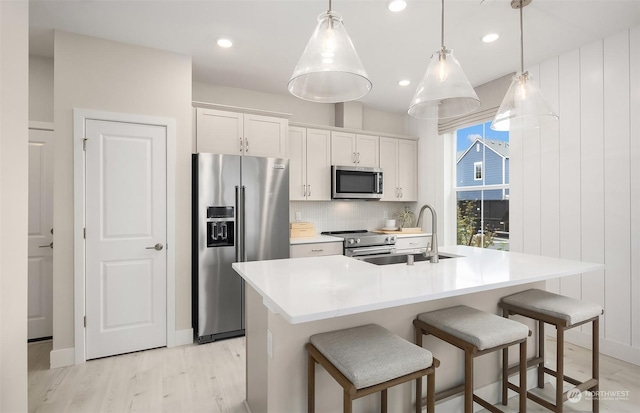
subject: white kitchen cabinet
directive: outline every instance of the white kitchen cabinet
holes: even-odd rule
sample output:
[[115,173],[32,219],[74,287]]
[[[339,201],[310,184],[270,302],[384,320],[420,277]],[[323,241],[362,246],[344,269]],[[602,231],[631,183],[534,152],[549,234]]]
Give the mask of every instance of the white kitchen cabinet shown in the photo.
[[396,253],[400,254],[404,254],[419,253],[424,252],[430,243],[431,237],[429,234],[419,234],[414,236],[407,236],[397,237],[395,246],[396,248]]
[[331,134],[331,163],[334,165],[348,165],[368,167],[378,167],[380,162],[379,141],[378,136],[333,131]]
[[196,151],[201,152],[283,158],[287,156],[286,143],[288,120],[283,118],[203,108],[196,108]]
[[393,201],[412,202],[417,201],[417,142],[412,140],[398,139],[394,138],[380,137],[380,166],[383,170],[383,184],[384,192],[382,201]]
[[318,256],[337,255],[343,255],[343,243],[339,241],[335,242],[308,243],[290,245],[290,258],[298,258]]
[[300,200],[327,201],[331,199],[331,185],[330,176],[331,159],[330,142],[330,131],[298,127],[289,127],[289,136],[290,176],[290,200]]

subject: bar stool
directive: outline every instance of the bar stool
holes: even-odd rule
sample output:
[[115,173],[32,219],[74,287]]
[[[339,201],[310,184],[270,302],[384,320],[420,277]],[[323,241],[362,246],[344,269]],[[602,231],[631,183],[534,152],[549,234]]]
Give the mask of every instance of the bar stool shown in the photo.
[[432,413],[434,409],[435,379],[435,369],[440,362],[427,350],[417,346],[376,324],[362,326],[312,335],[306,346],[308,357],[308,412],[313,413],[315,409],[315,363],[319,363],[343,388],[343,413],[352,413],[352,400],[381,391],[381,413],[387,413],[387,388],[416,379],[416,413],[421,413],[422,388],[421,383],[422,376],[427,376],[427,412]]
[[[538,321],[538,349],[537,356],[533,359],[528,361],[528,367],[537,366],[539,388],[544,388],[544,372],[556,377],[556,392],[554,404],[528,391],[528,398],[550,410],[559,413],[563,412],[563,402],[569,399],[569,392],[574,395],[577,388],[580,392],[587,390],[598,392],[599,386],[599,318],[603,313],[602,306],[537,289],[532,289],[501,298],[500,305],[503,309],[503,316],[508,318],[512,314],[522,315]],[[566,330],[592,322],[592,378],[583,382],[564,375],[564,334]],[[555,325],[557,332],[557,356],[556,371],[544,366],[544,352],[545,340],[544,323]],[[599,413],[599,398],[595,395],[592,399],[592,408],[594,413]],[[574,389],[564,392],[563,381],[576,385]],[[503,355],[503,364],[508,364],[507,355]]]
[[[528,328],[524,324],[466,306],[461,305],[430,312],[419,314],[413,322],[416,332],[416,344],[422,346],[422,335],[430,334],[463,350],[465,354],[465,378],[463,384],[438,393],[435,397],[437,401],[464,391],[464,413],[473,413],[473,401],[492,412],[502,412],[500,410],[475,394],[473,382],[474,359],[479,356],[502,349],[506,353],[509,347],[519,343],[521,365],[519,386],[510,384],[511,388],[519,393],[519,412],[526,413],[526,345],[527,337],[531,334]],[[506,368],[503,365],[503,387],[507,381]],[[507,405],[507,399],[503,396],[502,403]]]

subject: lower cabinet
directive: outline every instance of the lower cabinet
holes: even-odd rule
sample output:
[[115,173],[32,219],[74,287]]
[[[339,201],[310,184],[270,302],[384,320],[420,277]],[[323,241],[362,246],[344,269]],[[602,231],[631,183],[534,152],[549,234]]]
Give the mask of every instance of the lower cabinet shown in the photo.
[[301,244],[296,244],[290,245],[290,258],[297,258],[318,256],[337,255],[343,255],[343,243],[339,241],[336,242],[307,243]]

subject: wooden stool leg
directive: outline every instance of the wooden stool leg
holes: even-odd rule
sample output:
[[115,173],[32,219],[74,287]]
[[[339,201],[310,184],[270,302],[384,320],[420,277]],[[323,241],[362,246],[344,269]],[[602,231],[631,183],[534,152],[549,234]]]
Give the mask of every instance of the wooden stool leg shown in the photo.
[[556,398],[555,396],[556,413],[562,413],[563,409],[563,397],[564,360],[564,332],[565,330],[563,326],[557,326],[557,337],[556,372]]
[[[426,403],[427,413],[435,413],[435,368],[432,373],[427,376],[427,390]],[[421,410],[416,412],[420,413]]]
[[526,413],[527,389],[527,382],[526,378],[527,372],[527,343],[526,338],[520,345],[519,372],[519,413]]
[[308,358],[308,390],[307,394],[308,398],[308,413],[315,413],[315,361],[309,353]]
[[383,389],[381,392],[381,413],[387,413],[387,389]]
[[[416,410],[415,408],[416,413],[421,413],[422,397],[422,377],[420,377],[416,379],[416,396],[415,400],[416,406]],[[428,374],[427,379],[427,388],[429,385],[430,379]],[[428,388],[427,390],[427,396],[428,394]]]
[[545,338],[544,328],[545,322],[539,319],[538,326],[538,355],[541,360],[537,368],[537,384],[538,388],[544,388],[544,371],[545,349]]
[[599,318],[597,318],[593,321],[592,330],[592,376],[597,382],[596,386],[591,390],[594,392],[592,398],[592,407],[593,413],[599,413],[599,397],[598,393],[599,387]]
[[469,351],[465,351],[465,367],[464,400],[464,413],[473,413],[473,356]]
[[508,389],[507,385],[508,381],[508,367],[509,363],[508,358],[508,348],[503,348],[502,351],[502,404],[506,406],[508,403]]
[[352,413],[352,401],[350,395],[345,389],[343,397],[343,413]]

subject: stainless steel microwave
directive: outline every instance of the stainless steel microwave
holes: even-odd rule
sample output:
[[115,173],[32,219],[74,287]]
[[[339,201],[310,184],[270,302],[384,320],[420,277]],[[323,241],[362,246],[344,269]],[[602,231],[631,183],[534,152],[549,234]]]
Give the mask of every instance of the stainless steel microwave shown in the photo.
[[332,199],[352,199],[375,200],[380,200],[383,195],[383,169],[372,167],[342,166],[334,165],[331,170],[332,176]]

